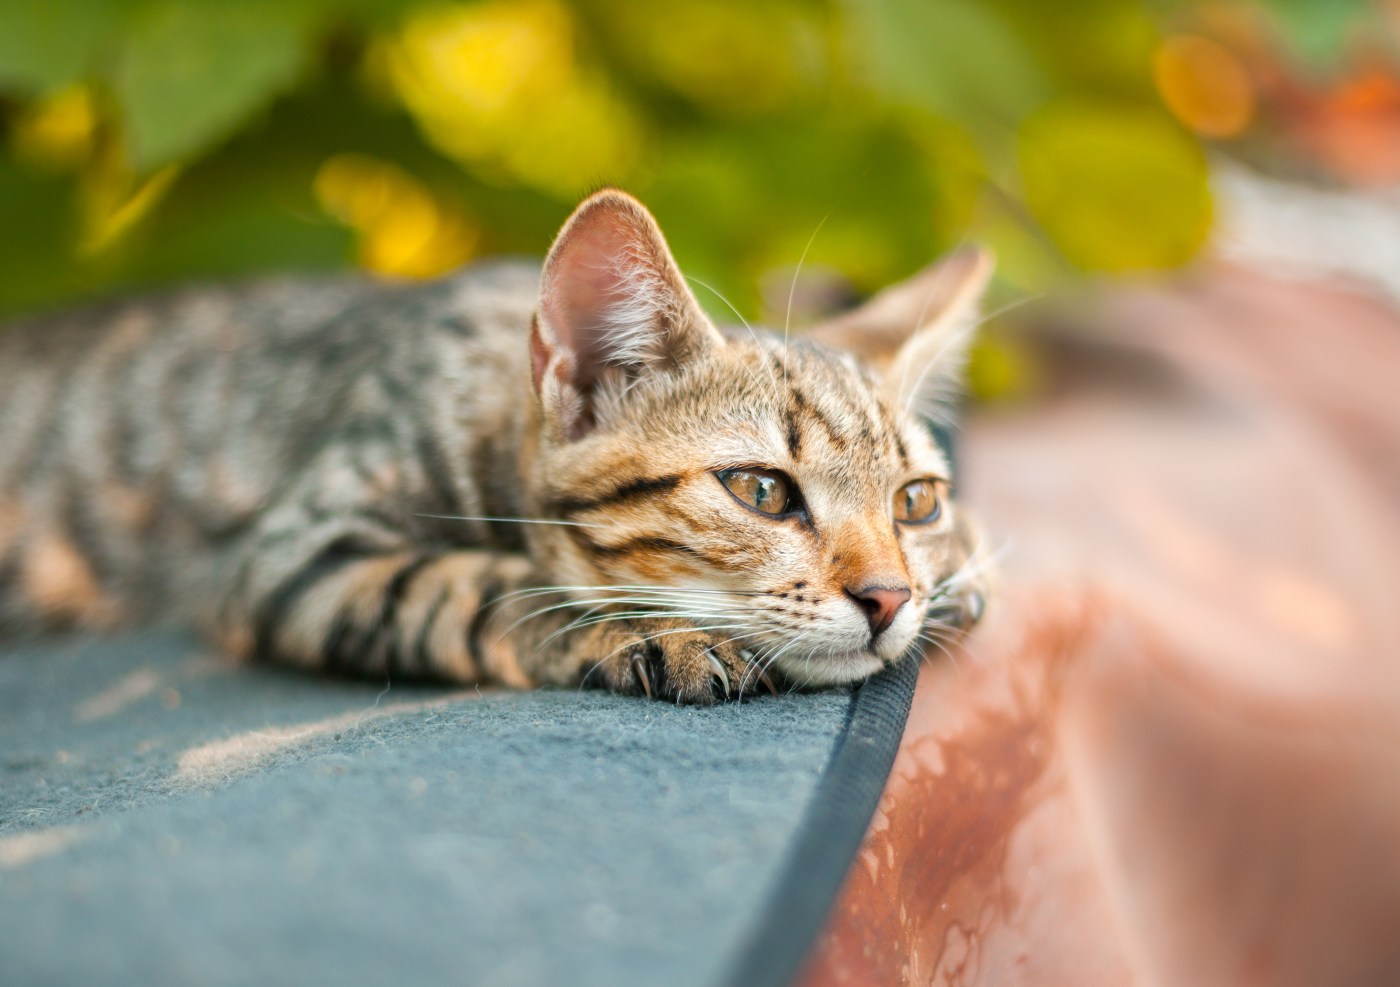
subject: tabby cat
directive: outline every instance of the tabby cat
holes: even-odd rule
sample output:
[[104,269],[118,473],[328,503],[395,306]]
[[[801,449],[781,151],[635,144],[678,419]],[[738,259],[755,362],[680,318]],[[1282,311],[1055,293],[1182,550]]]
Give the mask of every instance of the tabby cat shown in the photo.
[[541,269],[518,263],[481,264],[434,284],[412,286],[343,281],[269,283],[233,291],[201,289],[0,330],[0,631],[167,620],[202,622],[225,650],[353,674],[525,685],[580,684],[704,704],[767,686],[854,683],[899,660],[925,640],[974,621],[983,609],[972,527],[950,497],[950,466],[924,422],[957,381],[991,261],[968,249],[800,338],[741,327],[721,334],[700,309],[651,215],[629,195],[607,189],[586,200],[565,224]]

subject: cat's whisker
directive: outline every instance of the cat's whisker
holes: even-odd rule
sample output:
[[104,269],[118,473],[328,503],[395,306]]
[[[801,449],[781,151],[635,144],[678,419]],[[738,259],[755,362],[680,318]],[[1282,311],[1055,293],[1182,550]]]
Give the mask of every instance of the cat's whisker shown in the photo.
[[643,584],[615,584],[609,585],[589,584],[567,585],[558,585],[534,586],[493,597],[493,602],[502,602],[522,597],[555,593],[560,595],[572,592],[626,592],[639,591],[658,594],[710,594],[718,596],[760,596],[765,594],[760,591],[749,591],[688,587],[673,587]]
[[[683,611],[675,601],[640,598],[608,597],[599,599],[571,600],[534,610],[515,621],[502,635],[502,639],[524,623],[552,612],[574,608],[592,608],[564,628],[551,634],[545,641],[551,641],[566,631],[577,626],[587,626],[579,623],[600,610],[605,606],[624,605],[638,606],[650,604],[662,609],[642,611],[638,615],[648,616],[665,615],[677,615]],[[732,612],[732,607],[706,607],[701,610],[692,607],[689,613],[711,614]]]
[[[712,625],[714,626],[674,629],[670,629],[642,638],[639,642],[644,644],[671,634],[682,633],[707,632],[732,629],[731,625]],[[578,688],[582,692],[593,673],[610,659],[628,648],[636,646],[639,641],[629,641],[594,662],[582,678]]]
[[[619,587],[576,587],[580,590],[603,591],[617,590],[617,595],[612,595],[579,599],[561,591],[561,586],[542,589],[538,588],[507,594],[494,598],[485,605],[495,606],[524,599],[537,598],[541,595],[564,596],[562,601],[532,611],[519,618],[504,632],[502,638],[527,621],[551,612],[576,607],[599,607],[612,604],[625,605],[638,605],[651,604],[655,606],[669,608],[682,604],[695,608],[703,607],[711,611],[720,612],[734,609],[732,604],[711,606],[711,601],[682,592],[657,593],[653,587],[643,587],[638,591],[625,592]],[[716,604],[725,603],[717,599]]]
[[[961,675],[962,671],[956,657],[951,649],[942,641],[922,632],[916,638],[926,644],[936,648],[944,654],[952,664],[956,672]],[[927,656],[927,648],[923,653]]]
[[[728,673],[718,659],[711,653],[710,658],[711,663],[718,671],[723,679],[725,690],[725,697],[729,698],[731,694],[731,684],[728,677]],[[715,647],[720,647],[744,640],[743,635],[735,635],[717,643],[710,649],[712,653]],[[742,700],[742,681],[740,689],[733,694],[736,700]]]
[[609,526],[600,524],[562,520],[506,517],[452,515],[417,513],[413,516],[424,518],[447,520],[532,524],[600,528],[605,528]]
[[615,613],[599,615],[599,611],[609,606],[649,607],[628,615],[633,616],[710,617],[720,614],[734,615],[757,612],[760,608],[737,606],[729,601],[699,598],[682,593],[660,595],[644,592],[629,595],[607,596],[579,599],[572,598],[532,611],[518,619],[505,633],[509,633],[524,622],[555,611],[573,608],[589,608],[577,618],[545,640],[551,641],[569,630],[615,618]]
[[[779,658],[789,651],[794,650],[805,643],[810,636],[810,632],[802,629],[793,637],[783,642],[781,646],[765,659],[760,653],[760,662],[756,670],[756,675],[760,676],[772,668]],[[749,673],[745,673],[744,680],[746,681]]]
[[[647,644],[665,637],[677,634],[686,634],[700,632],[710,633],[709,632],[735,629],[738,625],[730,623],[719,623],[721,624],[699,625],[690,626],[679,628],[670,628],[644,636],[637,642],[630,642],[625,646],[631,646],[637,643]],[[620,648],[609,654],[616,654]]]
[[706,617],[721,614],[751,612],[756,608],[737,608],[733,606],[713,606],[707,601],[687,600],[683,598],[632,597],[611,596],[581,600],[571,599],[536,609],[520,617],[503,632],[497,643],[526,622],[556,611],[577,608],[587,608],[583,614],[547,637],[543,643],[552,641],[568,631],[607,619],[614,619],[612,615],[598,615],[603,608],[609,606],[644,606],[652,609],[637,611],[632,616]]
[[524,623],[553,612],[575,608],[594,607],[583,616],[594,613],[603,606],[613,604],[627,604],[626,599],[609,597],[601,600],[576,600],[570,599],[563,602],[536,609],[520,617],[505,630],[495,642],[498,644]]
[[[681,606],[662,604],[652,604],[648,609],[646,600],[633,605],[645,608],[635,610],[602,612],[602,605],[593,607],[576,622],[574,626],[588,626],[621,616],[634,617],[670,617],[674,618],[707,617],[718,615],[737,615],[754,612],[750,610],[736,610],[732,608],[715,608],[687,609]],[[607,601],[610,606],[615,601]]]
[[757,684],[761,679],[763,675],[772,664],[771,660],[766,660],[760,654],[757,661],[750,663],[741,679],[738,691],[741,696],[746,685],[752,675],[755,683],[755,693],[757,690]]
[[[936,278],[925,295],[917,317],[912,324],[916,329],[923,327],[925,319],[934,299],[938,296],[940,285]],[[969,235],[965,232],[953,246],[948,250],[947,255],[952,256],[962,249],[968,241]],[[905,393],[904,388],[907,383],[908,368],[907,364],[902,370],[899,391],[896,393]],[[973,325],[974,330],[980,322]]]
[[[738,605],[725,594],[694,594],[687,592],[657,592],[643,588],[614,592],[604,587],[587,587],[582,589],[593,590],[595,595],[575,596],[562,593],[550,594],[565,597],[558,606],[584,606],[608,603],[653,603],[660,606],[674,606],[678,604],[720,610],[732,610]],[[753,607],[745,607],[745,609],[760,609]]]
[[925,363],[912,388],[908,389],[903,412],[908,415],[916,411],[922,417],[947,427],[955,427],[942,400],[937,399],[927,400],[922,391],[924,380],[932,369],[943,364],[948,350],[965,345],[965,341],[976,330],[975,325],[951,336]]
[[986,314],[979,317],[972,327],[973,329],[980,328],[983,324],[1026,305],[1046,297],[1047,292],[1036,292],[1011,301]]
[[[701,279],[687,275],[686,279],[707,289],[726,305],[748,332],[756,347],[761,347],[761,343],[757,334],[751,325],[729,299],[715,288]],[[768,373],[773,391],[773,396],[776,402],[780,398],[781,393],[777,379],[770,366],[765,361],[763,364]],[[751,370],[752,375],[757,382],[759,377],[756,372]]]
[[932,368],[941,364],[950,348],[963,345],[981,327],[988,322],[1018,308],[1044,297],[1044,292],[1026,296],[1004,305],[993,311],[980,317],[962,331],[951,336],[925,364],[913,387],[907,393],[904,411],[907,415],[916,409],[923,417],[932,419],[947,427],[956,427],[956,423],[948,419],[947,410],[940,401],[932,408],[925,406],[913,407],[920,398],[924,380]]
[[950,591],[958,588],[968,581],[990,570],[1002,560],[1013,547],[1011,538],[1007,537],[999,548],[990,553],[984,553],[980,536],[968,558],[959,568],[939,582],[935,587],[935,599],[945,599],[950,595]]
[[[611,622],[660,617],[666,617],[680,619],[699,620],[715,616],[716,614],[644,611],[610,613],[589,617],[581,618],[552,633],[540,642],[539,647],[543,647],[559,637],[576,630]],[[699,624],[687,629],[701,629]],[[742,625],[732,623],[727,626],[738,627]]]
[[[935,281],[926,293],[917,318],[913,323],[915,327],[922,327],[933,300],[938,294],[939,284]],[[905,391],[909,367],[907,363],[902,369],[899,389],[896,393],[911,393]],[[966,240],[966,234],[954,249],[954,253]],[[922,383],[922,374],[919,382]]]
[[[787,301],[784,323],[783,336],[783,350],[785,358],[787,352],[793,303],[801,271],[806,258],[818,235],[831,215],[836,211],[834,205],[823,217],[811,235],[804,249],[794,270]],[[787,375],[786,360],[784,360],[784,385],[787,386]]]
[[609,656],[607,656],[592,663],[587,671],[581,678],[576,691],[582,692],[587,686],[588,681],[591,677],[605,662]]

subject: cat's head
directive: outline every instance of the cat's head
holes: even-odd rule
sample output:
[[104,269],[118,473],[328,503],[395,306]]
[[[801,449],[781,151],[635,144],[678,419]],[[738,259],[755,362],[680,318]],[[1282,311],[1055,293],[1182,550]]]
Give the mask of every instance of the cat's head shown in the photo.
[[952,496],[951,464],[933,439],[926,419],[955,392],[991,262],[980,250],[963,251],[807,334],[717,330],[697,304],[652,217],[636,199],[606,190],[583,202],[561,231],[546,261],[530,348],[535,400],[529,492],[536,515],[566,524],[531,526],[532,549],[574,595],[595,605],[615,597],[615,609],[670,612],[753,650],[798,684],[856,682],[906,654],[923,635],[980,617],[982,602],[974,560],[977,537]]

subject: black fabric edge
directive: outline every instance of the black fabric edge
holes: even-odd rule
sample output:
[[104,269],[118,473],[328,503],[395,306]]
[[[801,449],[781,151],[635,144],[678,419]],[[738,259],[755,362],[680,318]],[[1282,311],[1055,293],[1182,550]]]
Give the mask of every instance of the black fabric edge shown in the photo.
[[853,693],[847,726],[817,788],[794,847],[771,896],[723,983],[737,987],[788,987],[798,975],[826,921],[876,809],[894,761],[910,711],[920,663],[919,655],[912,655],[863,683]]

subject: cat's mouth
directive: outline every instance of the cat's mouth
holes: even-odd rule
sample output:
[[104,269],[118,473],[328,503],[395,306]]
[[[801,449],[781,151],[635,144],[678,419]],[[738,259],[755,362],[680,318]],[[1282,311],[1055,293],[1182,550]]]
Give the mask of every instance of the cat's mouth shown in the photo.
[[853,684],[863,681],[886,666],[885,660],[867,649],[843,654],[826,654],[791,656],[781,656],[774,662],[775,666],[787,680],[801,686],[835,686]]
[[792,647],[794,639],[801,641],[805,635],[786,629],[765,629],[761,636],[766,640],[754,651],[771,655],[771,664],[786,680],[799,686],[821,687],[857,684],[877,673],[906,654],[918,638],[918,627],[909,627],[907,619],[872,636],[861,620],[859,628],[854,621],[833,622],[822,634],[807,632],[807,647]]

